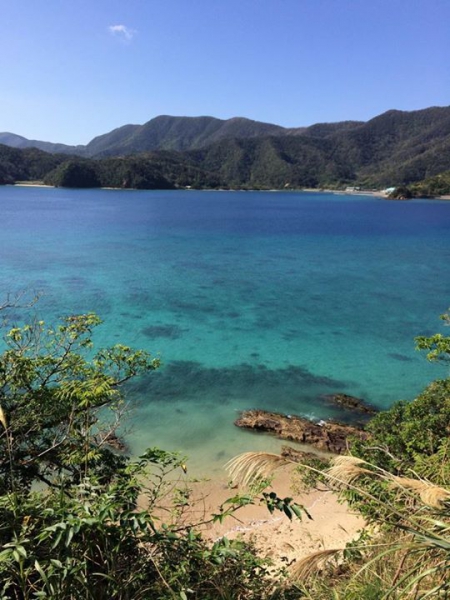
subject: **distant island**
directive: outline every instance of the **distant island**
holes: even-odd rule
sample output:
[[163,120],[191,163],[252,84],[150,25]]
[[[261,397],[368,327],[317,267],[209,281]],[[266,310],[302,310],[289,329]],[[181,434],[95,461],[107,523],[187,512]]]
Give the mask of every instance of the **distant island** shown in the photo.
[[417,196],[433,197],[450,194],[450,107],[433,107],[411,112],[391,110],[366,122],[350,121],[317,124],[307,127],[291,128],[239,118],[224,120],[208,117],[183,117],[159,116],[142,125],[127,125],[95,138],[83,147],[27,139],[12,133],[0,133],[0,184],[36,181],[52,186],[83,188],[107,187],[138,189],[246,189],[250,190],[331,189],[335,190],[390,189],[393,197],[405,198]]

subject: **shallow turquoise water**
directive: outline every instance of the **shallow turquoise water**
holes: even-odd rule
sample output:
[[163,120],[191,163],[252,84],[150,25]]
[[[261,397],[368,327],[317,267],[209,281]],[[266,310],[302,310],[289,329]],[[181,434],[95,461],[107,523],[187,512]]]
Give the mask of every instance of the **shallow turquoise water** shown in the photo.
[[449,306],[450,204],[436,201],[390,202],[370,197],[279,192],[158,192],[4,187],[0,188],[1,242],[0,284],[4,294],[27,288],[44,292],[36,310],[47,319],[71,313],[95,311],[105,320],[96,337],[99,346],[122,342],[160,354],[164,368],[132,385],[129,394],[137,407],[131,416],[129,437],[134,453],[154,444],[188,454],[193,468],[219,469],[226,459],[241,450],[279,447],[277,442],[236,429],[232,422],[241,409],[256,407],[323,418],[340,415],[325,402],[323,395],[339,391],[359,396],[383,408],[397,399],[412,399],[428,381],[445,373],[414,351],[414,336],[439,330],[438,316]]

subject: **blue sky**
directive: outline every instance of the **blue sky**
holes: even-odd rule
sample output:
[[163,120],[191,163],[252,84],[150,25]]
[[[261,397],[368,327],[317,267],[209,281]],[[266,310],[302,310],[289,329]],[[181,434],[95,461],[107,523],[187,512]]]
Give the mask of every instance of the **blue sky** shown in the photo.
[[450,0],[31,0],[0,0],[0,131],[9,131],[31,138],[71,144],[86,143],[96,136],[128,123],[143,123],[160,114],[192,116],[209,115],[221,118],[240,116],[287,126],[299,126],[350,119],[367,120],[391,108],[413,110],[435,105],[450,105]]

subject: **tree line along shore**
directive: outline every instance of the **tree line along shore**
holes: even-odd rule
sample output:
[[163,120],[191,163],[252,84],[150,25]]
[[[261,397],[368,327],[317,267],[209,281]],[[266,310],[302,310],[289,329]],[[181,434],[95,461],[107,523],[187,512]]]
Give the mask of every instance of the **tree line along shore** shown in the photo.
[[125,189],[222,189],[275,190],[326,189],[342,191],[391,190],[393,197],[439,197],[450,194],[450,107],[434,107],[413,112],[389,111],[366,122],[351,121],[319,124],[304,128],[289,129],[239,118],[223,121],[209,117],[158,117],[141,126],[124,126],[94,139],[86,146],[67,146],[27,140],[11,134],[0,134],[0,183],[6,184],[18,181],[40,181],[45,184],[63,187],[106,187]]

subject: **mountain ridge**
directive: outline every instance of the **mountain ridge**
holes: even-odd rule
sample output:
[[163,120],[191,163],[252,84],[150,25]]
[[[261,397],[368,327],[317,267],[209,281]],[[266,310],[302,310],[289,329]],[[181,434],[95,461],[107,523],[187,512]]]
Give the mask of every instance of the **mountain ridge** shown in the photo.
[[126,124],[95,137],[86,144],[75,146],[38,140],[32,140],[10,132],[0,132],[0,143],[17,148],[34,147],[52,153],[72,154],[89,157],[99,157],[127,155],[156,150],[166,150],[183,151],[199,149],[225,138],[249,138],[273,135],[280,136],[302,136],[324,138],[357,130],[364,126],[376,123],[380,120],[393,118],[398,121],[405,116],[410,123],[413,118],[422,122],[431,116],[448,109],[450,107],[431,107],[414,111],[403,111],[391,109],[366,121],[344,121],[316,123],[309,126],[288,128],[278,125],[254,120],[244,117],[232,117],[227,120],[209,116],[187,117],[181,116],[159,115],[142,124]]
[[0,132],[0,144],[18,148],[34,147],[48,152],[72,154],[91,157],[110,156],[156,150],[169,150],[182,151],[201,148],[228,137],[246,138],[259,137],[270,135],[302,135],[308,132],[317,137],[322,137],[330,132],[346,128],[363,123],[358,121],[347,121],[331,123],[318,123],[306,127],[286,128],[279,125],[254,120],[244,117],[232,117],[227,120],[209,116],[188,117],[164,115],[159,115],[141,125],[133,124],[126,124],[95,137],[86,144],[73,146],[65,144],[31,139],[9,132]]
[[[429,108],[411,112],[390,110],[366,122],[352,121],[316,124],[303,128],[285,128],[240,117],[224,120],[213,117],[175,117],[161,115],[142,125],[125,125],[94,139],[80,151],[67,153],[71,147],[56,145],[61,150],[50,158],[39,154],[33,147],[20,150],[29,154],[19,155],[7,151],[8,145],[0,149],[0,173],[3,181],[10,182],[19,178],[18,173],[25,179],[38,172],[52,185],[97,185],[119,187],[224,187],[253,189],[358,186],[368,188],[376,188],[412,184],[450,170],[450,106]],[[10,143],[24,144],[24,137],[5,134]]]

